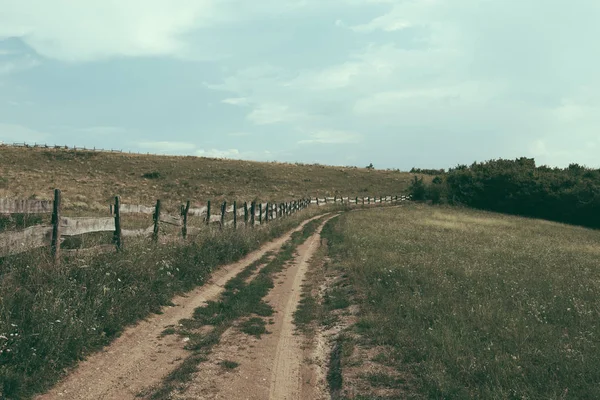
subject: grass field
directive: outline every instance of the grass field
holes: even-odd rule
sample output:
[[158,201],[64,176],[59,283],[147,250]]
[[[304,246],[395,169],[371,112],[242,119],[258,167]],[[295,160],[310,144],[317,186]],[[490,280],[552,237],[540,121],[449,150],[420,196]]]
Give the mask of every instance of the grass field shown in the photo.
[[358,320],[341,338],[342,398],[371,399],[427,398],[440,399],[600,399],[600,231],[548,222],[454,208],[408,205],[400,208],[348,213],[327,225],[323,233],[328,240],[332,266],[340,270],[346,278],[339,290],[345,292],[350,301],[360,306]]
[[167,208],[177,207],[187,200],[203,203],[207,200],[249,201],[255,198],[265,201],[282,201],[308,196],[340,195],[347,196],[373,196],[403,194],[413,174],[395,171],[370,170],[362,168],[241,161],[179,156],[162,156],[36,148],[21,148],[0,146],[0,197],[51,199],[53,188],[60,188],[63,192],[63,206],[68,209],[105,211],[115,195],[121,195],[123,203],[152,205],[159,197]]

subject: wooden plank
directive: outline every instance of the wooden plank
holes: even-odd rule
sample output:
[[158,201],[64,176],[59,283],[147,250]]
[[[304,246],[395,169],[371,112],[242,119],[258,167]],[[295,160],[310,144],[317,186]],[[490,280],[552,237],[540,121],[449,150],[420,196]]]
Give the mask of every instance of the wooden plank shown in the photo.
[[221,223],[221,216],[219,215],[211,215],[210,219],[210,223]]
[[231,205],[227,207],[226,210],[227,213],[233,213],[234,211],[234,207],[235,206]]
[[160,214],[160,222],[176,226],[182,226],[182,220],[180,216],[174,216],[167,214]]
[[207,208],[205,205],[204,207],[196,208],[190,208],[188,214],[188,215],[197,216],[202,216],[206,215],[207,209]]
[[114,232],[116,228],[115,224],[115,220],[113,217],[97,218],[77,218],[61,217],[60,220],[61,232],[61,236],[72,236],[95,232],[103,232],[110,231]]
[[147,236],[149,236],[153,234],[154,229],[154,225],[152,225],[145,229],[133,230],[122,230],[122,236],[125,237]]
[[53,210],[53,201],[49,200],[27,200],[3,198],[0,198],[0,214],[28,214],[51,213]]
[[12,255],[21,253],[33,249],[50,245],[53,226],[33,226],[20,231],[10,231],[0,233],[0,256]]
[[147,214],[151,215],[155,212],[155,208],[153,207],[149,207],[142,205],[121,204],[120,207],[120,213],[123,214],[130,214],[134,213],[143,214]]

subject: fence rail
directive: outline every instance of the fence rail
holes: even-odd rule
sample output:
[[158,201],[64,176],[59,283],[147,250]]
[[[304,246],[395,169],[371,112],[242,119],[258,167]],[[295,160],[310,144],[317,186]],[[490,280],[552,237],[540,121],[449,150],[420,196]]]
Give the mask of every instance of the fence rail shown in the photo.
[[[29,227],[18,231],[8,231],[0,232],[0,257],[17,254],[37,248],[49,246],[56,261],[60,261],[60,243],[67,237],[77,236],[97,232],[114,232],[114,243],[118,251],[123,248],[123,238],[152,236],[157,242],[163,224],[181,228],[181,237],[185,239],[189,233],[201,231],[202,227],[189,227],[188,216],[201,217],[202,226],[217,225],[221,230],[228,226],[233,228],[250,227],[266,224],[274,220],[286,217],[309,207],[315,206],[320,207],[332,204],[369,205],[396,204],[403,201],[409,200],[409,196],[343,197],[306,198],[283,202],[262,202],[250,201],[229,203],[224,202],[216,206],[209,201],[204,205],[197,208],[190,208],[190,201],[181,206],[180,216],[163,213],[160,199],[153,207],[143,205],[121,204],[119,196],[115,197],[115,203],[109,206],[110,217],[61,217],[61,191],[56,189],[54,201],[36,200],[0,199],[0,214],[29,214],[52,213],[52,226],[42,225]],[[152,224],[146,228],[131,230],[121,228],[123,215],[129,214],[152,215]]]

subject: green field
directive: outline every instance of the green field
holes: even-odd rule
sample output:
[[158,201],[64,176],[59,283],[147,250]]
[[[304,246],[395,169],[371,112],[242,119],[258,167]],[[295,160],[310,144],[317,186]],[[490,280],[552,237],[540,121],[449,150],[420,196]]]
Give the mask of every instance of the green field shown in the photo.
[[347,213],[326,226],[324,234],[329,244],[330,265],[346,277],[339,287],[351,302],[360,306],[358,319],[341,337],[342,398],[383,399],[419,398],[450,399],[600,399],[600,231],[542,221],[449,207],[413,206]]

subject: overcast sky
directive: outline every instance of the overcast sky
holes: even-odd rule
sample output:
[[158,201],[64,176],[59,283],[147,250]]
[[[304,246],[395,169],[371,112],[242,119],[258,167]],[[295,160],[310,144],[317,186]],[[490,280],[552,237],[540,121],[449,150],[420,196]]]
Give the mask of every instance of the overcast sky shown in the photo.
[[371,162],[378,168],[447,167],[495,158],[535,157],[539,164],[564,166],[572,161],[600,168],[600,0],[101,0],[0,0],[0,141],[63,144],[171,154],[188,154],[260,160],[296,161],[365,166]]

